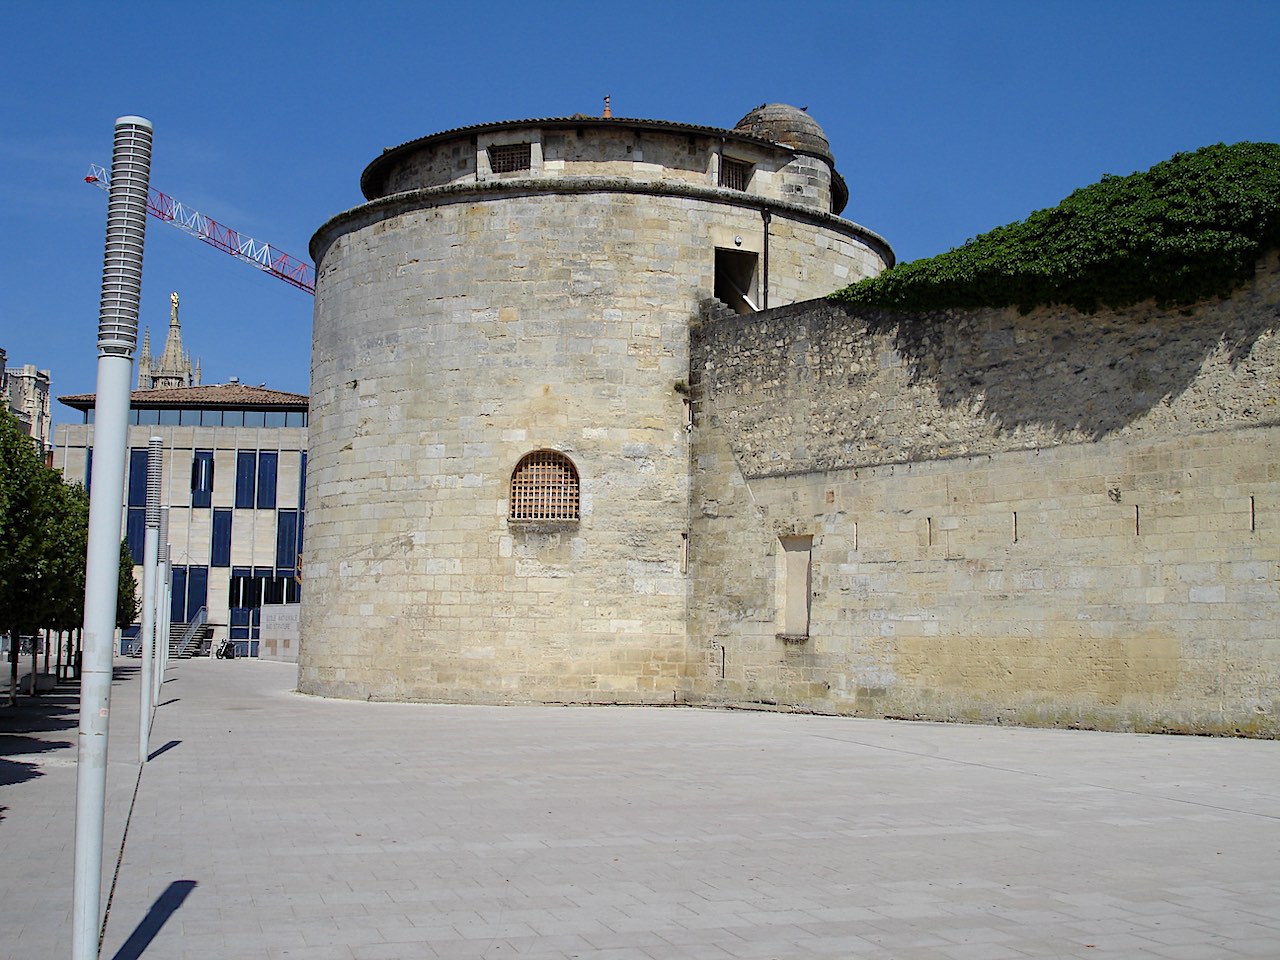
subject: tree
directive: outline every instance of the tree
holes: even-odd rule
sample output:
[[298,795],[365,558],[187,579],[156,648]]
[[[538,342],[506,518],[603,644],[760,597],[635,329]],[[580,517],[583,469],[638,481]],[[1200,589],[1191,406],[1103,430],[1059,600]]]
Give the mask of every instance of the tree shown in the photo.
[[1146,171],[1122,177],[1107,175],[1099,182],[1073,192],[1056,207],[1035,212],[1024,221],[1000,227],[936,257],[901,264],[833,294],[831,298],[869,306],[918,312],[963,308],[1018,306],[1024,313],[1041,304],[1066,304],[1091,313],[1101,306],[1119,308],[1153,298],[1160,305],[1178,305],[1226,295],[1253,276],[1256,262],[1263,252],[1280,246],[1280,143],[1247,143],[1208,146],[1191,153],[1180,153]]
[[8,631],[10,638],[10,704],[16,703],[19,641],[24,632],[34,634],[50,611],[48,596],[52,587],[51,568],[51,530],[58,507],[56,491],[50,481],[61,485],[56,474],[40,461],[31,438],[21,430],[15,417],[6,410],[0,410],[0,628]]
[[60,503],[53,529],[54,537],[51,575],[57,589],[51,603],[49,615],[43,624],[47,629],[62,631],[72,630],[82,625],[87,555],[89,496],[81,484],[58,483],[55,495]]
[[[31,440],[7,411],[0,411],[0,631],[8,630],[11,640],[9,704],[15,703],[20,637],[44,630],[64,631],[78,628],[83,620],[89,512],[88,495],[82,486],[63,483],[60,472],[43,465]],[[121,578],[128,581],[120,612],[129,614],[128,623],[136,615],[137,601],[131,561]],[[37,665],[33,644],[32,661],[33,691]]]
[[[52,568],[51,609],[43,627],[58,634],[79,630],[83,622],[88,531],[88,493],[81,484],[56,483],[55,496],[60,500],[54,536]],[[62,652],[59,648],[58,661],[62,662]]]
[[134,565],[127,538],[120,545],[119,578],[117,601],[116,628],[123,629],[137,621],[141,606],[141,601],[138,595],[138,588],[134,573]]

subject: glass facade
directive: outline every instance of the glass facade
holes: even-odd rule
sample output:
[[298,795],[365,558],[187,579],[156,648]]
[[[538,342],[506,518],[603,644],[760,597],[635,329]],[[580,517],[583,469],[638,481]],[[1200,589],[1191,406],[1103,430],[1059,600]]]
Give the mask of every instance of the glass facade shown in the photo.
[[279,451],[241,451],[237,453],[235,507],[241,509],[275,509],[277,502],[277,487]]
[[277,513],[276,568],[282,573],[292,574],[295,570],[300,547],[299,540],[299,511],[282,509]]
[[261,608],[264,604],[294,604],[300,602],[300,586],[295,577],[282,574],[269,567],[232,567],[229,587],[229,638],[236,643],[237,655],[256,656],[260,632]]
[[171,571],[171,623],[182,623],[186,622],[184,618],[186,605],[187,577],[187,566],[174,565]]
[[145,507],[147,498],[148,450],[144,448],[132,448],[129,453],[129,471],[127,491],[127,507]]
[[195,450],[193,456],[191,486],[191,507],[196,508],[207,508],[211,506],[214,474],[214,459],[212,450]]
[[257,484],[256,507],[260,509],[275,509],[277,501],[278,451],[259,451],[257,466]]
[[234,503],[236,508],[243,509],[254,509],[255,502],[257,451],[241,451],[237,453],[235,497]]
[[[304,410],[275,411],[258,409],[250,410],[187,409],[183,408],[144,408],[131,409],[129,423],[135,425],[212,426],[227,427],[260,427],[275,428],[308,426],[308,412]],[[93,408],[84,411],[84,422],[91,425],[94,421]]]
[[[132,431],[134,445],[152,432],[166,436],[163,498],[171,500],[170,534],[176,558],[195,562],[174,565],[171,616],[175,624],[189,622],[201,607],[207,607],[215,638],[228,637],[245,657],[257,655],[261,634],[261,607],[300,602],[300,561],[304,533],[307,462],[304,433],[289,435],[215,433],[196,436],[207,447],[193,449],[192,436],[146,429]],[[228,413],[236,415],[234,425],[248,424],[266,429],[306,427],[306,414],[299,411],[158,410],[133,412],[133,420],[156,426],[227,426]],[[134,564],[143,565],[146,538],[145,511],[148,477],[148,449],[135,445],[127,455],[125,530]],[[84,478],[90,482],[92,446],[85,447]],[[255,566],[232,567],[251,559]]]
[[218,508],[213,511],[210,566],[215,567],[230,567],[232,524],[233,511],[229,509]]
[[130,553],[135,565],[143,565],[145,555],[145,507],[135,507],[131,506],[127,508],[126,521],[126,536]]
[[205,566],[174,566],[172,570],[172,579],[173,591],[171,601],[171,621],[175,624],[187,623],[194,618],[201,608],[207,606],[209,568]]

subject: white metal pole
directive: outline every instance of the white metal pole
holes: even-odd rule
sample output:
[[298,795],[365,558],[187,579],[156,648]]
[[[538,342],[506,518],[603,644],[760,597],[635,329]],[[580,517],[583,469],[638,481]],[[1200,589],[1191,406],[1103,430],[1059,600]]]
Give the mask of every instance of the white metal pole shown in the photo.
[[140,691],[139,735],[140,763],[147,763],[149,751],[149,732],[153,717],[156,670],[159,664],[157,638],[157,569],[159,541],[161,479],[163,467],[163,438],[154,436],[149,439],[147,465],[147,488],[145,522],[144,577],[141,632],[142,660]]
[[108,734],[118,582],[120,566],[120,542],[133,354],[136,344],[153,126],[145,119],[129,116],[116,120],[101,294],[91,493],[82,648],[81,696],[78,736],[76,816],[72,922],[72,960],[98,959],[102,911],[101,893]]
[[169,559],[169,507],[160,507],[160,551],[159,564],[156,568],[157,583],[156,598],[156,636],[160,638],[160,668],[156,672],[155,694],[151,697],[152,713],[160,703],[160,691],[164,689],[164,673],[169,667],[169,651],[170,617],[169,611],[173,588]]
[[156,608],[156,631],[159,659],[155,679],[152,702],[154,711],[160,702],[165,673],[168,667],[170,640],[170,573],[168,531],[169,521],[169,506],[160,507]]

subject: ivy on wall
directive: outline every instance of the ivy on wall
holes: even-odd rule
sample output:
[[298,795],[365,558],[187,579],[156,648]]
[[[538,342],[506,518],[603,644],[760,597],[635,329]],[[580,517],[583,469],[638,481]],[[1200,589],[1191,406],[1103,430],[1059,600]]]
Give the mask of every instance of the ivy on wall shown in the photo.
[[1065,304],[1090,313],[1102,306],[1116,308],[1152,299],[1164,307],[1226,295],[1252,276],[1260,253],[1280,246],[1280,144],[1243,142],[1232,145],[1218,144],[1172,157],[1148,170],[1127,176],[1105,175],[1101,181],[1074,192],[1054,208],[1037,211],[1025,220],[995,229],[939,256],[903,264],[830,295],[835,300],[912,311],[1017,305],[1024,313],[1041,304]]

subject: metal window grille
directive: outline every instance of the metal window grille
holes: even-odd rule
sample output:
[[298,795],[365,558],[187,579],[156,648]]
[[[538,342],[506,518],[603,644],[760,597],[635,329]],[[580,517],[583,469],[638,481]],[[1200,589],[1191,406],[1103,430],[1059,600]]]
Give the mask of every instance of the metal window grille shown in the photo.
[[752,167],[750,163],[721,156],[720,169],[720,186],[730,189],[745,191],[749,181]]
[[495,145],[489,147],[489,157],[491,170],[495,173],[502,173],[531,170],[531,143],[526,143]]
[[567,457],[552,451],[536,451],[523,457],[512,474],[511,483],[509,518],[515,520],[578,520],[580,504],[578,475],[575,467]]

